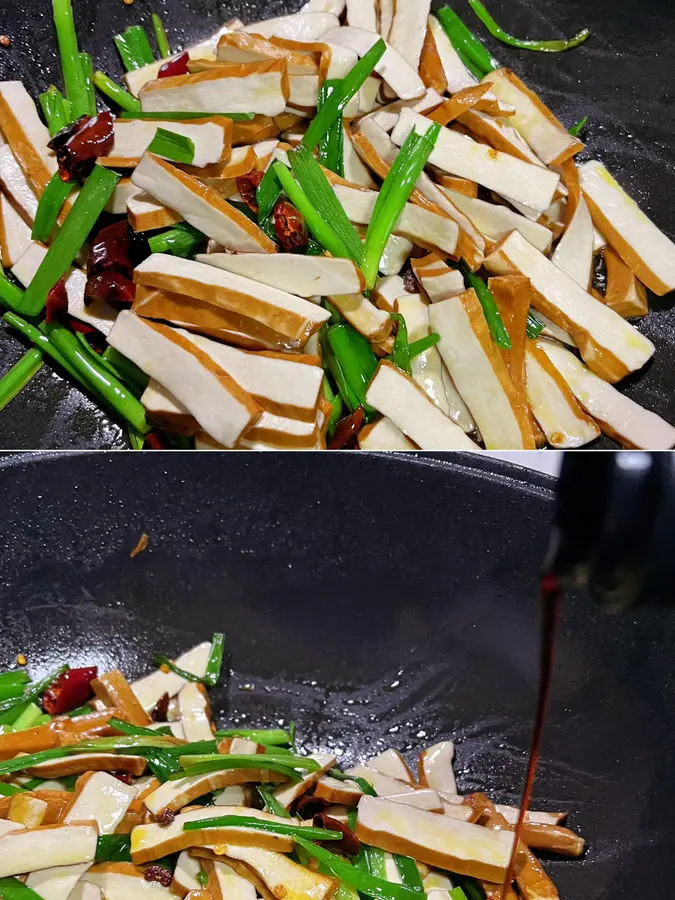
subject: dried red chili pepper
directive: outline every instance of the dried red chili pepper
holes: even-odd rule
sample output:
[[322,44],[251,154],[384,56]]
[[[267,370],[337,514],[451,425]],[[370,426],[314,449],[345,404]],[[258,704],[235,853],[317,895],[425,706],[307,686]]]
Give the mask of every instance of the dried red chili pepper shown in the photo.
[[128,220],[124,219],[113,223],[99,230],[91,245],[91,252],[89,264],[89,274],[97,274],[105,269],[114,268],[130,277],[134,269],[130,258],[131,248],[131,238]]
[[157,882],[166,888],[170,887],[173,879],[172,871],[160,865],[151,865],[146,871],[143,878],[148,882]]
[[66,713],[81,706],[89,700],[93,694],[91,683],[97,676],[97,667],[85,667],[67,670],[44,692],[42,699],[42,706],[49,715],[58,715]]
[[330,846],[340,851],[346,855],[353,856],[359,853],[361,845],[359,839],[351,829],[340,821],[322,812],[317,814],[313,818],[313,823],[314,827],[338,831],[342,833],[342,838],[339,842],[335,841],[330,841]]
[[321,798],[316,797],[309,793],[301,796],[297,802],[296,810],[296,814],[303,819],[307,819],[312,818],[323,811],[329,804]]
[[63,138],[64,132],[59,133],[48,145],[56,154],[59,170],[59,174],[63,181],[71,181],[89,174],[97,158],[109,155],[114,143],[114,120],[111,112],[104,112],[92,117],[84,117],[79,120],[77,130]]
[[50,291],[47,297],[46,304],[46,321],[50,324],[58,320],[68,313],[68,299],[65,278],[61,278]]
[[257,189],[262,181],[265,173],[261,170],[257,170],[236,178],[237,188],[245,204],[256,214],[260,211],[257,201]]
[[363,407],[358,407],[355,412],[339,421],[336,427],[331,440],[328,446],[328,450],[338,450],[346,448],[352,440],[362,428],[364,421],[364,412]]
[[152,450],[162,450],[169,449],[169,446],[161,433],[162,432],[152,431],[145,437],[145,448]]
[[[157,702],[151,714],[151,718],[156,722],[166,722],[167,718],[169,701],[169,695],[166,691]],[[147,444],[147,437],[146,442]]]
[[109,773],[115,778],[121,782],[129,785],[133,783],[133,775],[129,772],[113,771]]
[[86,336],[99,334],[96,328],[92,326],[71,317],[69,324],[70,330],[74,332],[80,333]]
[[184,51],[179,54],[165,63],[159,70],[157,78],[162,78],[171,77],[189,74],[188,64],[189,56],[188,51]]
[[308,241],[308,234],[304,218],[300,212],[288,201],[281,201],[274,207],[274,223],[275,233],[279,242],[284,250],[290,251],[307,246]]
[[112,270],[108,270],[88,277],[85,290],[85,304],[89,306],[96,301],[104,301],[114,308],[119,310],[129,308],[134,300],[136,287],[134,283],[122,273]]

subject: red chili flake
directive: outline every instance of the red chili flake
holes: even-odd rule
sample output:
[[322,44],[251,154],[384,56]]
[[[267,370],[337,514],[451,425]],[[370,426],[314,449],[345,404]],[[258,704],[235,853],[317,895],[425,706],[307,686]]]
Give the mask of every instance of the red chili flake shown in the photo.
[[85,667],[67,670],[44,692],[42,699],[42,706],[49,715],[58,715],[66,713],[81,706],[89,700],[93,694],[91,683],[97,676],[97,667]]
[[115,778],[121,782],[129,785],[133,783],[133,775],[129,772],[113,771],[109,773]]
[[300,212],[291,204],[286,201],[280,201],[274,208],[274,221],[275,233],[280,244],[285,251],[290,251],[306,246],[308,242],[308,234],[304,218]]
[[173,879],[172,871],[160,865],[151,865],[146,871],[144,875],[144,879],[149,882],[157,882],[166,888],[170,887]]
[[359,853],[360,849],[360,841],[356,835],[349,827],[338,820],[322,812],[317,814],[313,818],[313,823],[314,827],[338,831],[342,833],[342,839],[339,841],[330,841],[330,847],[340,850],[346,855],[353,856]]
[[157,431],[153,431],[146,435],[145,443],[145,447],[150,450],[164,450],[169,449],[169,445],[161,433]]
[[82,334],[86,336],[98,334],[97,330],[92,326],[71,317],[69,323],[69,327],[71,331]]
[[89,306],[96,301],[105,301],[116,310],[127,309],[131,306],[135,296],[136,285],[122,273],[112,270],[107,270],[88,277],[85,290],[85,304]]
[[167,808],[165,808],[157,815],[157,821],[160,826],[166,827],[172,824],[175,818],[174,812]]
[[188,51],[184,51],[179,54],[165,63],[159,70],[157,78],[163,78],[185,75],[189,74],[188,66],[189,56]]
[[298,799],[296,807],[296,813],[300,818],[305,819],[312,818],[323,811],[329,804],[321,798],[316,797],[308,793],[303,795]]
[[257,189],[264,177],[264,172],[261,170],[257,170],[236,178],[237,188],[244,202],[253,212],[257,214],[259,210],[257,199]]
[[358,407],[355,412],[339,421],[336,427],[332,438],[328,446],[328,450],[336,450],[345,449],[362,428],[364,420],[364,411],[362,407]]
[[156,722],[166,722],[167,718],[169,701],[169,694],[165,692],[157,702],[151,714],[151,718]]
[[127,277],[131,277],[133,270],[133,266],[130,259],[131,247],[131,237],[128,222],[125,218],[99,230],[92,243],[89,265],[89,275],[97,274],[104,270],[112,268],[124,273]]
[[68,313],[68,299],[65,281],[65,278],[61,278],[48,293],[46,304],[46,321],[50,324],[58,320]]
[[56,154],[60,176],[64,182],[89,175],[97,158],[109,155],[114,143],[114,120],[111,112],[104,112],[92,117],[84,117],[74,124],[79,126],[74,132],[64,137],[64,132],[59,133],[48,145]]

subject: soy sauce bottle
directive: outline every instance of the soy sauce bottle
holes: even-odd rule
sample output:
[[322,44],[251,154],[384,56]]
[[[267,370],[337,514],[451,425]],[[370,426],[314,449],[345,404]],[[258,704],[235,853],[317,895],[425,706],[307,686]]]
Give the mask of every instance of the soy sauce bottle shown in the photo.
[[564,587],[586,587],[607,609],[619,611],[643,603],[675,606],[675,453],[623,452],[565,453],[558,486],[554,528],[546,569],[556,574]]

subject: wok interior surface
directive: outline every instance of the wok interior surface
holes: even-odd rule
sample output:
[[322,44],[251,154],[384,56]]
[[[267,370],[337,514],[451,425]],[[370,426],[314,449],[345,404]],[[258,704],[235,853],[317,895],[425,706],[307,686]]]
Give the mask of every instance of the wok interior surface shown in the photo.
[[[32,673],[42,673],[63,661],[121,669],[130,678],[150,670],[155,649],[173,655],[220,630],[227,632],[231,671],[227,685],[213,696],[223,722],[251,727],[296,721],[304,749],[337,750],[345,766],[390,746],[402,750],[414,767],[417,750],[450,736],[457,741],[456,770],[460,791],[485,790],[493,799],[517,804],[524,777],[537,681],[538,625],[536,583],[547,542],[553,480],[503,463],[455,454],[451,461],[420,457],[339,454],[319,462],[315,455],[202,455],[197,466],[190,454],[130,455],[63,454],[0,459],[0,498],[3,514],[0,668],[12,665],[18,652],[26,652]],[[563,897],[624,900],[654,896],[675,877],[674,778],[671,652],[675,636],[672,618],[652,611],[610,620],[584,597],[566,603],[552,705],[533,806],[570,812],[570,821],[591,843],[584,861],[546,863]],[[132,560],[129,555],[143,531],[149,535],[149,548]]]
[[[514,35],[538,39],[570,37],[586,25],[593,36],[581,48],[557,55],[516,50],[492,39],[469,8],[467,0],[450,0],[451,4],[503,65],[513,68],[568,127],[587,114],[590,123],[585,135],[589,147],[578,159],[600,158],[646,213],[673,238],[672,211],[675,201],[675,183],[673,75],[675,68],[674,6],[672,0],[601,0],[586,5],[570,0],[539,4],[526,0],[490,0],[487,6],[498,22]],[[182,47],[210,33],[235,16],[247,23],[299,10],[304,0],[136,0],[129,6],[120,0],[73,0],[74,12],[82,49],[93,54],[95,65],[119,81],[123,71],[111,37],[131,24],[142,24],[150,29],[151,12],[162,14],[172,48]],[[121,427],[47,365],[0,416],[0,446],[4,449],[101,449],[126,447],[128,441]],[[11,48],[0,48],[0,79],[21,78],[35,98],[53,81],[62,84],[49,0],[23,0],[19,16],[13,2],[0,1],[0,34],[11,36]],[[655,357],[643,371],[621,383],[621,390],[645,407],[675,424],[675,315],[672,294],[662,298],[650,297],[650,314],[638,327],[657,346]],[[15,334],[0,325],[0,358],[3,371],[20,358],[24,349]],[[592,446],[617,448],[607,437]],[[433,7],[444,5],[446,0],[434,0]]]

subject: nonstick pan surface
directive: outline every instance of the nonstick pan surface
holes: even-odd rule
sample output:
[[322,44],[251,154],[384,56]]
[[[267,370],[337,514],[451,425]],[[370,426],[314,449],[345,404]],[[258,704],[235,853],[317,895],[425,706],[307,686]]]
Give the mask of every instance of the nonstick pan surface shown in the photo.
[[[594,33],[587,43],[574,51],[553,55],[516,50],[493,41],[468,8],[467,0],[453,0],[452,5],[485,41],[500,62],[513,68],[550,106],[568,127],[586,114],[590,119],[587,157],[598,155],[659,226],[674,237],[672,211],[675,204],[675,157],[672,137],[675,132],[675,7],[671,0],[596,0],[592,3],[564,0],[536,3],[531,0],[491,0],[488,6],[499,22],[516,35],[539,38],[570,36],[586,25]],[[137,0],[127,7],[121,0],[73,0],[82,48],[93,54],[96,64],[117,78],[122,72],[111,37],[130,24],[149,24],[152,10],[162,14],[173,47],[179,47],[207,34],[234,16],[248,22],[300,9],[303,0]],[[46,366],[0,417],[0,449],[101,449],[127,446],[123,431],[78,390]],[[12,47],[0,50],[0,78],[22,78],[34,96],[60,77],[49,0],[25,0],[20,5],[4,0],[0,4],[0,33],[12,37]],[[675,314],[671,298],[651,298],[652,313],[639,327],[658,347],[654,361],[642,372],[621,387],[640,404],[675,423]],[[0,374],[16,361],[24,350],[15,335],[0,327]],[[593,446],[615,447],[607,438]]]
[[[0,670],[25,651],[34,675],[65,661],[120,668],[131,678],[150,670],[154,649],[174,655],[217,630],[226,631],[232,669],[226,687],[216,693],[214,709],[225,723],[255,726],[295,720],[305,749],[339,750],[346,765],[390,746],[402,750],[414,766],[415,750],[449,737],[457,741],[456,771],[461,792],[484,790],[495,799],[517,803],[524,777],[536,687],[539,631],[536,584],[548,537],[553,480],[500,462],[456,455],[453,460],[345,454],[326,457],[205,454],[134,455],[71,454],[40,456],[0,458],[0,503],[3,511],[0,547]],[[551,710],[534,807],[570,811],[570,821],[591,843],[584,861],[546,863],[565,900],[632,900],[665,895],[675,879],[675,786],[672,654],[675,632],[672,618],[648,611],[612,619],[575,596],[566,604]],[[143,531],[149,534],[149,548],[132,560],[129,555]]]

